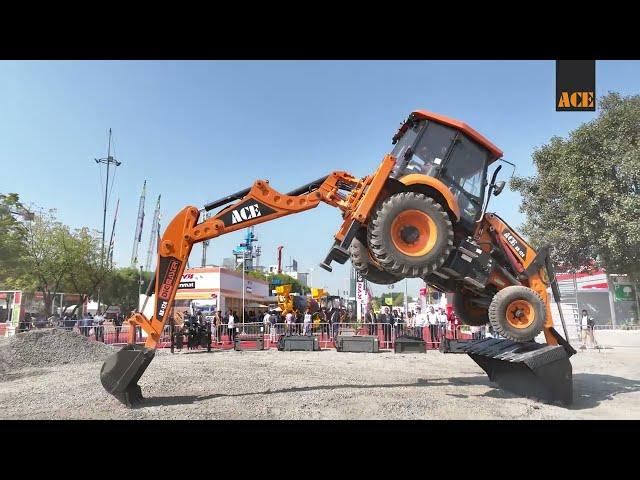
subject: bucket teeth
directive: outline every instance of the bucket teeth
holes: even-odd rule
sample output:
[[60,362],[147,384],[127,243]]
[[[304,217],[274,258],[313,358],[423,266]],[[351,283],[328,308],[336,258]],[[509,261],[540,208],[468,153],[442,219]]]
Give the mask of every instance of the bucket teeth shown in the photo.
[[571,404],[573,400],[572,383],[572,369],[566,349],[562,346],[554,346],[532,342],[524,342],[520,343],[504,339],[485,339],[471,342],[463,347],[464,351],[485,371],[491,380],[495,382],[502,388],[517,394],[553,402],[558,401],[566,405]]

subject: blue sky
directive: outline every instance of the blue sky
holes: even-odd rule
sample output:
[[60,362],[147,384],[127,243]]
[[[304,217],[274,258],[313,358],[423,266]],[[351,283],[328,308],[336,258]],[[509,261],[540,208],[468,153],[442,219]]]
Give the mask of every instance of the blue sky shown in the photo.
[[[59,218],[69,225],[102,228],[102,195],[99,170],[93,159],[106,156],[108,128],[113,128],[115,156],[120,160],[109,206],[107,238],[117,197],[121,201],[116,234],[115,261],[122,266],[130,263],[139,197],[143,181],[147,179],[147,202],[141,256],[146,252],[156,197],[162,193],[162,220],[164,224],[185,205],[198,206],[251,185],[255,179],[268,178],[272,186],[285,192],[337,169],[361,176],[371,173],[391,147],[391,138],[411,110],[427,109],[465,121],[499,146],[521,175],[532,174],[531,152],[555,135],[564,136],[579,125],[595,117],[593,112],[555,112],[555,61],[218,61],[214,62],[172,61],[100,61],[24,62],[0,61],[0,192],[18,192],[26,202],[57,209]],[[284,245],[284,260],[297,259],[303,271],[313,267],[313,284],[336,292],[344,287],[349,265],[336,265],[332,274],[318,268],[341,221],[338,210],[322,205],[316,209],[255,227],[264,253],[260,264],[274,264],[277,245]],[[640,62],[597,61],[597,95],[612,91],[635,95],[640,89]],[[522,221],[517,194],[507,190],[489,206],[516,228]],[[241,231],[213,240],[207,254],[209,262],[220,264],[245,234]],[[201,247],[194,247],[190,265],[200,265]],[[409,281],[409,293],[415,295],[420,281]],[[510,168],[502,168],[503,180],[510,174]],[[376,287],[374,293],[388,291],[388,287]]]

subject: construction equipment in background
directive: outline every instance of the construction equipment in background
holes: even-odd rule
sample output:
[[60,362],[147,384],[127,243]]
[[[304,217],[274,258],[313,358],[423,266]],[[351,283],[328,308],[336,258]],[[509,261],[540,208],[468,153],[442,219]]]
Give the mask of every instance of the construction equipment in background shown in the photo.
[[306,296],[296,294],[292,292],[293,285],[289,284],[276,286],[276,293],[278,300],[278,306],[282,311],[284,313],[290,312],[296,315],[303,315],[306,311],[308,307],[313,314],[319,310],[319,303],[313,298],[309,298]]
[[143,186],[139,202],[139,206],[136,224],[136,231],[135,231],[133,248],[131,260],[131,267],[138,269],[138,248],[142,238],[143,225],[144,219],[144,210],[146,191],[146,180],[144,180]]
[[[101,373],[102,386],[124,403],[131,404],[143,399],[138,381],[153,357],[179,282],[194,244],[261,223],[314,208],[322,202],[341,210],[343,221],[321,266],[330,272],[333,260],[343,264],[349,259],[361,276],[372,283],[387,284],[408,277],[422,278],[430,286],[442,292],[454,292],[455,313],[468,325],[491,324],[502,339],[486,348],[481,343],[469,353],[494,381],[508,389],[548,399],[566,401],[571,395],[571,365],[568,358],[576,352],[568,343],[563,317],[564,339],[553,327],[547,287],[551,287],[556,303],[560,303],[548,246],[536,251],[499,217],[486,211],[490,198],[503,190],[505,182],[496,180],[501,165],[495,169],[491,181],[487,182],[488,167],[502,157],[502,151],[466,124],[432,112],[414,111],[402,125],[391,142],[396,146],[382,161],[373,174],[360,178],[343,171],[336,171],[285,194],[274,190],[267,180],[258,180],[250,187],[205,205],[204,211],[222,208],[206,220],[200,221],[201,209],[189,206],[180,211],[166,228],[160,244],[156,274],[147,293],[155,292],[154,314],[149,318],[137,312],[128,319],[132,325],[139,325],[148,335],[144,346],[135,345],[132,333],[129,344],[105,361]],[[542,331],[547,344],[538,344],[532,340]],[[518,383],[526,383],[527,389],[518,389]],[[537,388],[542,384],[555,388]]]
[[117,201],[112,228],[108,250],[107,257],[107,264],[113,269],[113,257],[115,242],[115,229],[119,208],[119,197]]
[[151,233],[150,235],[145,265],[145,271],[151,271],[151,267],[153,260],[157,254],[157,249],[159,241],[159,231],[160,209],[160,205],[161,195],[159,195],[157,201],[153,216]]

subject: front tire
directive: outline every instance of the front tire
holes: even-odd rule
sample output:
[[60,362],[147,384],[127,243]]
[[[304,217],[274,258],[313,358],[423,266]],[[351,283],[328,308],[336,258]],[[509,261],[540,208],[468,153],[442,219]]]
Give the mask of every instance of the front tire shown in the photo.
[[448,215],[440,204],[426,195],[414,192],[402,192],[392,195],[384,200],[372,214],[368,231],[368,243],[371,254],[384,270],[390,273],[407,277],[425,277],[443,265],[453,247],[453,228]]
[[373,263],[369,257],[369,252],[366,246],[356,237],[352,241],[349,250],[350,258],[353,266],[362,276],[364,278],[370,282],[381,285],[387,285],[395,283],[401,280],[402,278],[380,269]]
[[488,309],[477,305],[472,302],[472,296],[463,294],[461,289],[457,289],[453,296],[453,308],[455,313],[462,322],[463,324],[471,326],[482,326],[489,323]]
[[546,310],[543,299],[530,288],[522,286],[509,286],[496,293],[489,307],[489,321],[498,334],[508,339],[518,342],[524,342],[532,340],[543,330],[546,319]]

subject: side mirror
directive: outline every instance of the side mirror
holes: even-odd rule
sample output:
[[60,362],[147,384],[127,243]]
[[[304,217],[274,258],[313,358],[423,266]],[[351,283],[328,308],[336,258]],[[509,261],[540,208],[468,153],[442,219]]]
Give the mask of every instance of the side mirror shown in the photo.
[[504,181],[498,181],[500,182],[496,182],[494,187],[493,194],[494,196],[498,196],[503,190],[506,184],[506,182]]

